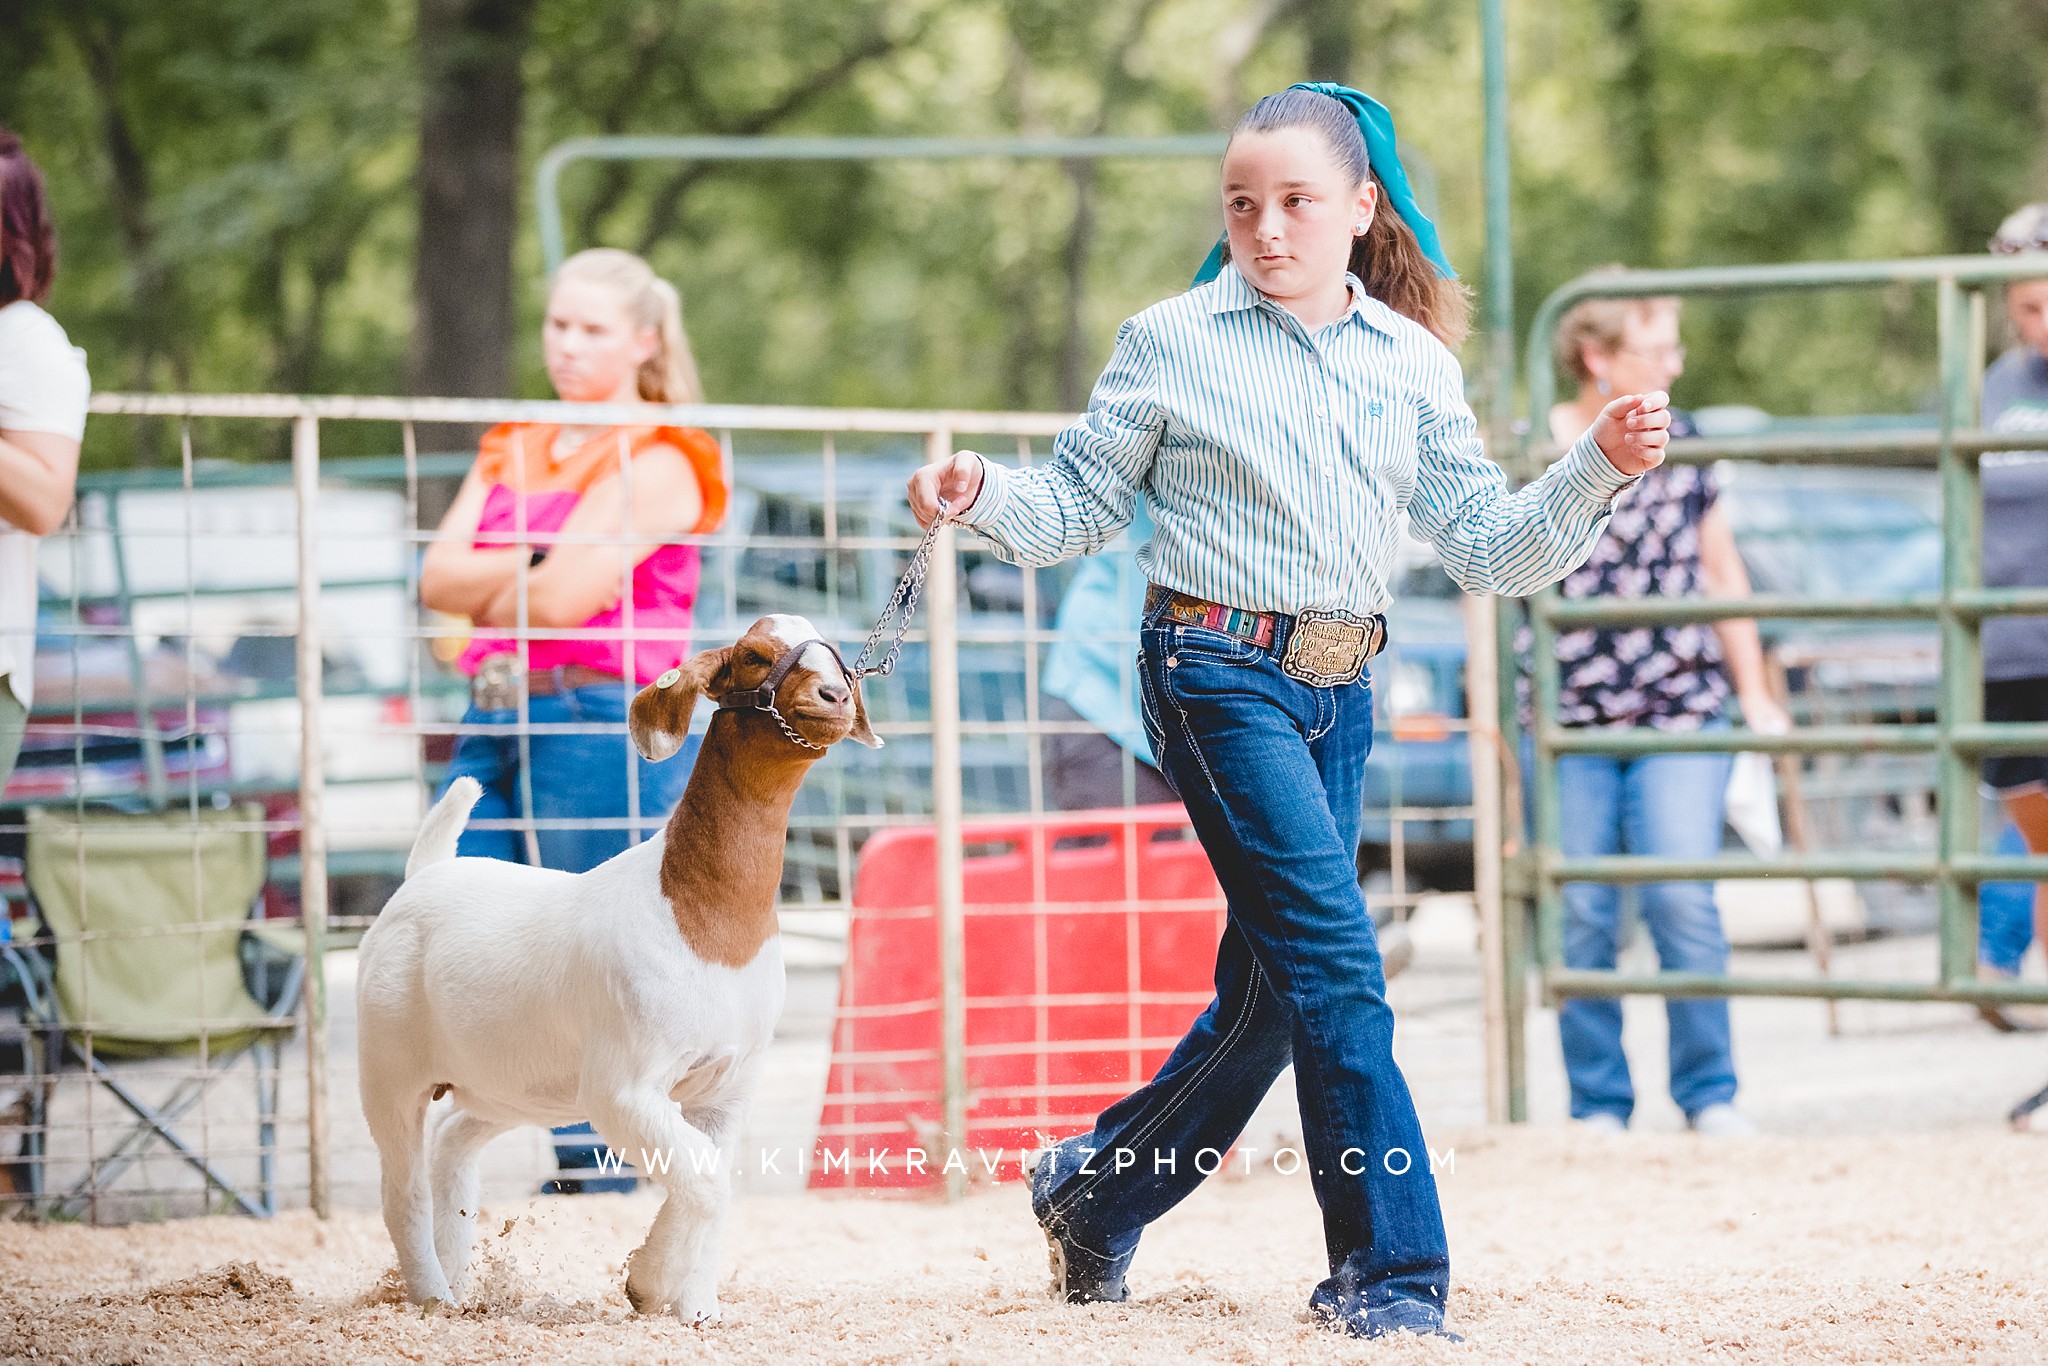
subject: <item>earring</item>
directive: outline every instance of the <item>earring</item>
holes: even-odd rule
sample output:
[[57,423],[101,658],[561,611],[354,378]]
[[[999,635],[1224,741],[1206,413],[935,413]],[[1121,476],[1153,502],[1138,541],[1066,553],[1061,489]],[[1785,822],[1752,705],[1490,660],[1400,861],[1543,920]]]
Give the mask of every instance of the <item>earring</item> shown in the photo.
[[1595,382],[1596,391],[1603,397],[1609,396],[1613,390],[1610,381],[1604,377],[1598,377]]
[[1354,235],[1361,236],[1365,235],[1369,228],[1370,224],[1370,220],[1359,223],[1355,225]]

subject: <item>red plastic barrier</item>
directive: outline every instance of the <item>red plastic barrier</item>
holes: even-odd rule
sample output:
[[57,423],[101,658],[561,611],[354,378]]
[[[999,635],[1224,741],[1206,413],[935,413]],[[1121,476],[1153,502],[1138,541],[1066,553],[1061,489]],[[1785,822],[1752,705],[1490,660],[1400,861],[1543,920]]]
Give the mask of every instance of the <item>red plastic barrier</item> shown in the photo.
[[[1180,806],[1167,805],[1029,819],[968,821],[965,830],[965,999],[969,1121],[965,1159],[975,1179],[1014,1178],[1039,1136],[1081,1133],[1099,1111],[1150,1076],[1213,995],[1213,964],[1224,916],[1221,890]],[[935,834],[924,828],[880,831],[862,849],[827,1090],[809,1179],[812,1187],[922,1187],[942,1180],[939,953],[935,901]],[[912,1161],[912,1148],[927,1154],[921,1171]]]

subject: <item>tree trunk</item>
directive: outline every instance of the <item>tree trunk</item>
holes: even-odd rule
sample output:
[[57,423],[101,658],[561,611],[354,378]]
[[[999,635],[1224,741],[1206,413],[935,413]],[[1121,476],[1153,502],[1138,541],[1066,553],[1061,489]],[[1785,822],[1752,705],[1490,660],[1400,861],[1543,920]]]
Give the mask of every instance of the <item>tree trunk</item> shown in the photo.
[[[115,219],[130,272],[129,328],[133,369],[130,385],[138,389],[186,390],[188,368],[179,355],[177,277],[161,256],[156,235],[151,167],[128,114],[124,88],[127,18],[113,10],[97,19],[80,19],[76,35],[98,99],[99,130],[110,173],[109,187]],[[169,429],[161,420],[144,417],[134,424],[133,464],[161,463],[171,446],[164,439]],[[156,367],[169,353],[170,383],[160,386]]]
[[1343,84],[1350,82],[1354,47],[1354,6],[1350,0],[1302,0],[1300,8],[1306,48],[1305,63],[1308,80]]
[[416,310],[409,369],[412,393],[431,396],[498,397],[511,395],[510,361],[516,315],[512,257],[519,192],[522,70],[535,0],[418,0],[416,37],[423,90],[418,167],[419,217],[414,290]]

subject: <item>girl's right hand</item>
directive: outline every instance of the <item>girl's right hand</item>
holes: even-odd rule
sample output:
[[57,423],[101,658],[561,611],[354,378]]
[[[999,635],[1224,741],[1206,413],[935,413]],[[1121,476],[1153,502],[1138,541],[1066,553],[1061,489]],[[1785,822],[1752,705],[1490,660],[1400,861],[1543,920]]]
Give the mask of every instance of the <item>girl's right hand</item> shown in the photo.
[[938,503],[943,500],[950,515],[956,516],[969,508],[978,496],[984,477],[982,457],[972,451],[962,450],[945,460],[923,466],[912,475],[907,486],[909,504],[920,526],[929,528],[939,513]]
[[1668,392],[1655,391],[1650,393],[1623,395],[1606,404],[1590,430],[1602,452],[1620,474],[1634,479],[1661,464],[1668,443],[1671,418]]

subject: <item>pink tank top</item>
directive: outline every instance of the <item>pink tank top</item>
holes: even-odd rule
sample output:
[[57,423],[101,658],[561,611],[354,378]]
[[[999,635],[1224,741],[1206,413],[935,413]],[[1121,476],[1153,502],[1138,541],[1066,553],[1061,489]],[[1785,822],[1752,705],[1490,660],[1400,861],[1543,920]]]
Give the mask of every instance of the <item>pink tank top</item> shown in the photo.
[[[599,432],[558,463],[549,458],[559,427],[545,424],[505,424],[484,434],[475,470],[489,488],[478,533],[519,531],[536,547],[549,546],[583,496],[620,473],[620,441],[634,460],[658,445],[680,450],[695,470],[702,492],[702,514],[690,534],[710,532],[723,520],[728,497],[720,449],[713,438],[702,430],[673,428],[614,428]],[[666,544],[638,562],[633,573],[631,597],[584,622],[587,637],[530,640],[525,647],[528,667],[539,671],[573,663],[646,683],[681,662],[689,651],[689,631],[701,568],[697,547]],[[471,676],[489,654],[520,652],[519,643],[500,626],[475,636],[457,666]]]

